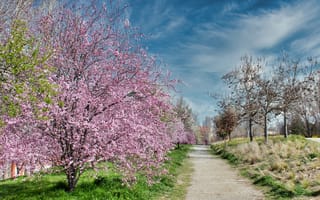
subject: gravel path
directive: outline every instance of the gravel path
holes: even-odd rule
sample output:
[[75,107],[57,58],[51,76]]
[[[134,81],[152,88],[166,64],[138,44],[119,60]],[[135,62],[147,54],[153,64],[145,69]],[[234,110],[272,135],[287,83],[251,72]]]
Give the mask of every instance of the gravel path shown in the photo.
[[194,172],[192,175],[191,185],[188,189],[186,200],[260,200],[264,199],[262,192],[256,189],[246,180],[238,175],[236,171],[229,166],[225,161],[221,159],[216,156],[212,156],[208,151],[210,146],[200,146],[194,145],[193,149],[189,155],[192,163],[193,163]]

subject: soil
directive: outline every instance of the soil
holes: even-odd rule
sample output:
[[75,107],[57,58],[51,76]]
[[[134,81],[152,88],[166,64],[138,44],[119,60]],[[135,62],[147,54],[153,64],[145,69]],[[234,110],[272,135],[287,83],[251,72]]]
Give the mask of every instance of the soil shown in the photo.
[[250,184],[250,181],[238,175],[237,171],[231,167],[228,163],[217,156],[214,156],[209,153],[209,146],[199,145],[195,145],[189,155],[191,161],[193,165],[194,171],[192,175],[191,184],[187,191],[186,200],[254,200],[260,200],[264,199],[263,193]]

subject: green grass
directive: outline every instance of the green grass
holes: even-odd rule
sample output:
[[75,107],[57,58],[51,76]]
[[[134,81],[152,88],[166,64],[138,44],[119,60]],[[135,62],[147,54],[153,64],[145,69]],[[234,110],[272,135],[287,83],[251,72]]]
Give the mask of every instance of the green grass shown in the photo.
[[158,200],[184,200],[187,193],[187,189],[190,184],[191,180],[191,175],[193,171],[192,164],[190,160],[186,159],[183,163],[181,167],[177,168],[177,180],[175,183],[174,187],[160,196]]
[[238,168],[243,176],[248,177],[253,180],[253,183],[261,187],[265,190],[268,197],[272,199],[291,199],[295,197],[308,196],[318,196],[320,192],[320,174],[319,170],[320,162],[320,145],[317,143],[305,140],[305,138],[298,136],[290,136],[287,140],[280,136],[273,137],[270,137],[269,143],[265,145],[263,138],[256,138],[254,142],[250,143],[249,144],[248,139],[237,139],[226,144],[216,144],[211,146],[213,153],[219,155],[223,158],[228,160],[230,164]]
[[66,179],[64,174],[47,174],[39,176],[27,177],[22,177],[12,180],[0,181],[0,199],[9,200],[23,199],[30,200],[42,199],[67,200],[81,200],[85,199],[96,200],[100,199],[117,200],[133,200],[156,199],[165,192],[169,192],[173,190],[176,180],[177,174],[182,165],[183,161],[187,156],[189,150],[189,146],[181,146],[181,148],[173,150],[168,155],[170,159],[165,164],[165,168],[168,169],[169,173],[160,177],[157,177],[158,182],[152,185],[148,185],[146,180],[143,176],[139,176],[136,184],[130,187],[123,184],[122,185],[121,176],[115,173],[103,171],[99,172],[98,176],[94,176],[95,173],[88,171],[83,174],[74,192],[70,193],[65,191],[66,185]]

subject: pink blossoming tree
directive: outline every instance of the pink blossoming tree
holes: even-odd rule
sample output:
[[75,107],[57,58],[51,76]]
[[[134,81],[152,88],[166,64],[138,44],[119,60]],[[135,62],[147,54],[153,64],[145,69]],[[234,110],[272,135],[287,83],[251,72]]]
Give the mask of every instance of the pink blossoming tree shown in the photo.
[[5,134],[1,135],[1,159],[10,160],[14,157],[18,165],[25,165],[32,169],[39,164],[48,164],[61,166],[66,174],[69,191],[73,191],[82,173],[88,168],[93,168],[98,161],[111,161],[127,180],[134,180],[136,172],[144,173],[149,179],[158,172],[168,150],[172,148],[171,138],[168,132],[168,127],[161,117],[171,109],[165,87],[171,84],[167,77],[157,70],[155,60],[137,45],[139,37],[130,27],[129,22],[121,18],[122,10],[113,5],[102,5],[101,9],[91,5],[60,8],[56,11],[41,17],[39,28],[45,46],[50,46],[53,50],[53,55],[49,61],[56,69],[51,78],[58,86],[58,92],[46,114],[48,120],[26,119],[18,124],[10,123],[6,128]]
[[170,135],[171,135],[172,142],[177,145],[177,148],[181,147],[180,146],[180,144],[195,144],[196,142],[195,134],[190,130],[186,130],[185,126],[181,120],[177,118],[175,118],[169,123],[168,123]]

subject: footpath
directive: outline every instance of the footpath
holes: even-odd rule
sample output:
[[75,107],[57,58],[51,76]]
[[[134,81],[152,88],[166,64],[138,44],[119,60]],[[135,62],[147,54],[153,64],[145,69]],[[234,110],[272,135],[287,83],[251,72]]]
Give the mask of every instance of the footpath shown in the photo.
[[194,145],[189,155],[191,161],[193,165],[194,171],[192,175],[191,185],[189,187],[187,193],[186,200],[263,200],[264,196],[262,192],[253,187],[248,180],[238,175],[236,170],[231,168],[229,164],[227,164],[225,160],[223,160],[217,156],[214,156],[209,153],[209,146],[199,145]]
[[308,140],[318,142],[320,143],[320,138],[305,138]]

